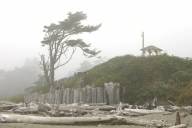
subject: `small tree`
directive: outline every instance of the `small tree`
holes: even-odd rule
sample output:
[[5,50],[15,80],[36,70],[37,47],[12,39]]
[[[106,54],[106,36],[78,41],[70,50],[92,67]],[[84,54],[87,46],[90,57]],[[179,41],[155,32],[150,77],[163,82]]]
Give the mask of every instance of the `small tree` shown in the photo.
[[78,35],[84,33],[89,33],[95,31],[99,29],[101,25],[100,24],[95,26],[85,25],[82,24],[81,21],[86,19],[87,18],[86,14],[85,14],[81,12],[77,12],[75,13],[69,13],[67,18],[63,21],[62,21],[57,24],[52,24],[48,26],[44,26],[44,30],[45,34],[43,41],[41,42],[43,46],[48,48],[48,53],[47,58],[45,55],[41,55],[41,62],[46,80],[48,85],[53,87],[54,86],[55,76],[55,70],[65,65],[70,61],[77,49],[78,48],[82,51],[85,56],[89,57],[93,57],[97,55],[100,51],[98,51],[95,49],[90,49],[90,44],[88,44],[81,39],[79,38],[74,38],[75,35]]

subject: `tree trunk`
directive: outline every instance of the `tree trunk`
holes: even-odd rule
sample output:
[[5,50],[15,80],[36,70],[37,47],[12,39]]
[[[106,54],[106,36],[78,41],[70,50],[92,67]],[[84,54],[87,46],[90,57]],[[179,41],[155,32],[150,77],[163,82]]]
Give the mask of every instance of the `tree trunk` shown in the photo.
[[50,59],[50,83],[53,88],[54,86],[54,79],[55,81],[54,75],[55,77],[54,64],[53,59],[54,58]]
[[49,63],[50,68],[49,66],[50,73],[49,76],[50,80],[50,84],[53,88],[54,86],[54,82],[55,78],[54,80],[55,70],[54,69],[55,63],[55,59],[53,55],[53,48],[52,44],[49,44],[49,59],[50,65]]
[[50,83],[49,72],[48,65],[46,64],[44,55],[42,55],[41,58],[43,68],[45,80],[46,80],[46,84],[50,87],[51,84]]

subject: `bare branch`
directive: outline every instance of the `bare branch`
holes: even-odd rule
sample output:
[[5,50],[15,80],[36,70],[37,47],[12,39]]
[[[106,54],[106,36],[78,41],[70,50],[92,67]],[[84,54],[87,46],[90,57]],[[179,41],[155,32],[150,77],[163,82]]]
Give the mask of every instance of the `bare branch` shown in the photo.
[[72,58],[76,50],[76,48],[74,48],[70,56],[67,61],[66,61],[62,64],[59,65],[54,68],[55,70],[58,69],[58,68],[63,66],[67,64]]

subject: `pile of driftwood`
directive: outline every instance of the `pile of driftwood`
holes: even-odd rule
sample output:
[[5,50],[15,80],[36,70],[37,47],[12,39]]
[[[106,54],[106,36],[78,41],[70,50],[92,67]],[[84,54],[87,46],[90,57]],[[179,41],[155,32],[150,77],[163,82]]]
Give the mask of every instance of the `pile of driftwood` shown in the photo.
[[[47,124],[73,125],[102,124],[114,124],[137,125],[142,126],[165,127],[170,127],[174,124],[169,124],[165,121],[161,120],[145,120],[137,117],[142,116],[150,114],[169,114],[173,112],[180,111],[180,110],[185,111],[190,115],[192,112],[192,106],[185,107],[169,106],[163,107],[163,106],[155,108],[156,109],[150,110],[146,109],[142,106],[131,105],[127,104],[121,104],[113,106],[108,105],[104,104],[95,104],[97,105],[89,104],[76,104],[66,105],[62,104],[58,105],[43,104],[37,103],[31,103],[27,106],[20,104],[16,104],[9,102],[0,102],[0,123],[24,123]],[[183,128],[187,127],[187,126],[179,122],[172,128]]]

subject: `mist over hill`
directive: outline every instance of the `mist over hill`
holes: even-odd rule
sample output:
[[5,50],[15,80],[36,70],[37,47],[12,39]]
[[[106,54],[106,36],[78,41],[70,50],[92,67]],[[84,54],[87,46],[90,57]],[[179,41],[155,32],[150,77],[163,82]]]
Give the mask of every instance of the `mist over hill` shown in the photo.
[[23,93],[24,89],[33,85],[36,80],[38,79],[38,75],[40,74],[39,61],[36,59],[27,59],[24,64],[23,66],[14,68],[15,69],[7,71],[3,70],[0,70],[0,97],[7,96],[11,96]]

